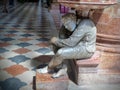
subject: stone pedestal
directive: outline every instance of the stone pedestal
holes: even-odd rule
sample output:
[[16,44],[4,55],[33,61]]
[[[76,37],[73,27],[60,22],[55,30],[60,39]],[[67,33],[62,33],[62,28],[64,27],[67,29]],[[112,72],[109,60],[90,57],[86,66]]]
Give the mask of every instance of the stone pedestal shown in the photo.
[[41,64],[37,67],[39,69],[36,70],[35,82],[35,86],[36,90],[68,90],[69,79],[67,75],[62,76],[58,78],[54,78],[50,77],[53,75],[51,74],[42,74],[36,71],[39,70],[40,67],[41,69],[44,65],[45,63],[47,65],[49,61],[50,63],[51,58],[52,60],[53,55],[43,55],[41,56],[40,56],[36,58],[34,58],[34,60],[38,60]]
[[37,72],[36,75],[36,90],[68,90],[69,79],[68,79],[67,75],[65,76],[63,76],[59,78],[54,78],[56,79],[51,78],[51,75],[49,74],[41,74]]
[[77,60],[77,64],[80,70],[81,67],[97,67],[100,62],[100,56],[101,56],[99,51],[96,51],[92,57],[87,59],[85,59]]
[[[101,63],[100,60],[101,53],[97,51],[90,59],[81,60],[77,61],[77,64],[79,67],[78,83],[78,84],[80,88],[86,88],[88,89],[89,88],[91,90],[98,90],[97,85],[99,86],[99,90],[113,90],[113,89],[108,88],[112,85],[113,87],[114,85],[114,90],[116,90],[120,90],[116,88],[119,86],[115,86],[115,84],[119,85],[120,83],[120,77],[119,79],[120,73],[115,73],[117,72],[111,73],[109,73],[105,71],[107,70],[103,69],[102,68],[102,73],[100,73],[101,71],[100,71],[101,69],[96,66],[100,65],[98,64]],[[108,69],[107,65],[109,66],[109,64],[107,63],[111,63],[109,62],[107,62],[105,66],[104,64],[104,68],[106,66]],[[105,64],[105,63],[106,62],[102,63]],[[105,87],[104,88],[104,89],[101,88]],[[113,63],[112,64],[113,66]]]

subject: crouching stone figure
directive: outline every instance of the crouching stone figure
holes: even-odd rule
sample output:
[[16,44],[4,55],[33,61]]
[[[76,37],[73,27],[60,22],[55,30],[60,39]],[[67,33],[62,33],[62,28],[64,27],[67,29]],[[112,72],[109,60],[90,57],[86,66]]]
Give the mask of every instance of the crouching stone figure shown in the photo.
[[[89,10],[87,11],[82,11],[81,15],[81,19],[78,21],[75,14],[71,13],[64,15],[62,17],[63,29],[64,27],[62,34],[60,31],[60,36],[58,37],[52,37],[50,41],[53,46],[55,54],[52,59],[46,67],[39,69],[39,72],[42,73],[47,73],[57,67],[61,68],[57,72],[52,75],[53,78],[59,77],[67,72],[69,64],[70,64],[69,61],[74,60],[86,58],[90,58],[94,53],[96,49],[96,27],[94,23],[90,18],[90,16],[92,12],[93,11]],[[74,71],[74,66],[73,69]]]

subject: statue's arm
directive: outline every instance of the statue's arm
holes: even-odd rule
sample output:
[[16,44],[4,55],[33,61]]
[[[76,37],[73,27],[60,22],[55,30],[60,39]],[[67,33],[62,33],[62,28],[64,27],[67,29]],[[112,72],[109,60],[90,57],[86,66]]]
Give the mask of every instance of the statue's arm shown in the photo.
[[68,30],[62,25],[62,26],[59,31],[59,38],[61,39],[65,39],[70,37],[72,33],[73,32],[71,32]]
[[85,32],[84,27],[80,26],[82,27],[78,26],[78,28],[76,28],[76,29],[69,38],[65,39],[62,39],[58,38],[55,43],[56,45],[61,47],[68,46],[74,46],[78,44],[84,36],[85,34]]

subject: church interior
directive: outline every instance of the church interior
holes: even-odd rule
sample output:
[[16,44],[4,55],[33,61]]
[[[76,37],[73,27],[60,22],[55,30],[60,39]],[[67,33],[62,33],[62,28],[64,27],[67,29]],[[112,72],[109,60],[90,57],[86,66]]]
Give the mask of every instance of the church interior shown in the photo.
[[[0,90],[120,90],[120,22],[120,0],[0,0]],[[60,78],[54,79],[50,77],[40,75],[37,71],[41,64],[48,63],[51,58],[54,54],[51,48],[49,41],[51,37],[56,36],[57,38],[60,27],[62,23],[61,20],[63,14],[70,13],[77,13],[75,11],[83,8],[91,8],[95,10],[93,16],[93,20],[98,30],[97,33],[96,47],[97,49],[94,55],[90,58],[76,61],[79,70],[78,79],[78,85],[77,85],[69,79],[67,75]]]

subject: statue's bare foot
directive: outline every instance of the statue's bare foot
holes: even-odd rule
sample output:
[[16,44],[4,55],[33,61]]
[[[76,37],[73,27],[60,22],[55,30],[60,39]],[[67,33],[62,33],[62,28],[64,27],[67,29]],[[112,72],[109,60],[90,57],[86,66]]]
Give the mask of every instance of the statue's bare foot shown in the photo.
[[59,77],[67,74],[67,68],[63,68],[61,69],[56,73],[55,73],[51,76],[54,78],[58,78]]

